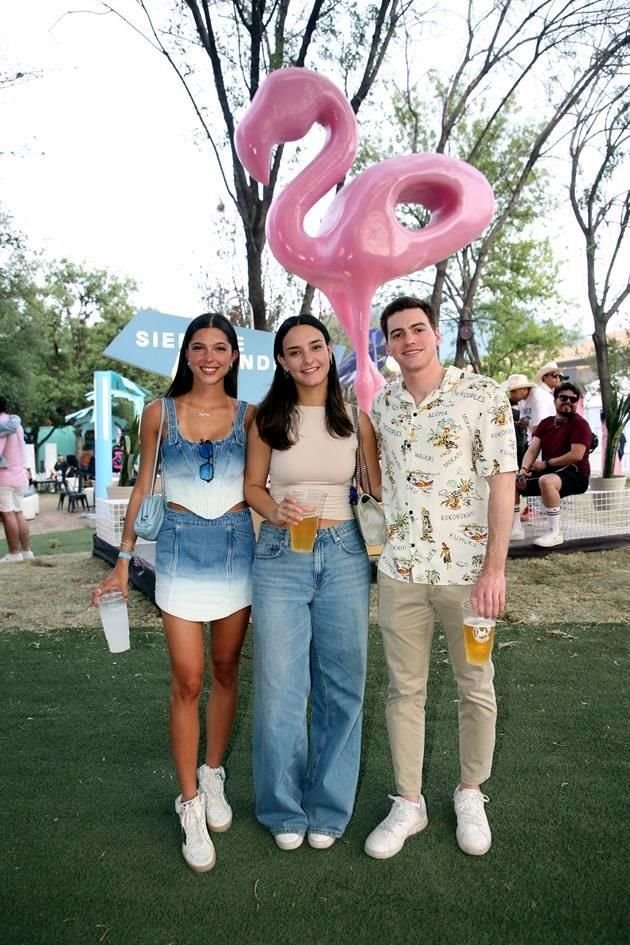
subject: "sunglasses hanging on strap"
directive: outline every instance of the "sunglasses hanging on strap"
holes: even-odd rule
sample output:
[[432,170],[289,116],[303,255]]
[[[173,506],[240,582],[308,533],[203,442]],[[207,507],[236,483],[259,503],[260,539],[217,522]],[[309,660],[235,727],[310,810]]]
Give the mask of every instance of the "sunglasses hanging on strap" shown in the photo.
[[350,493],[350,500],[357,525],[367,546],[384,545],[386,538],[386,530],[385,517],[382,507],[371,494],[368,466],[363,449],[363,443],[361,434],[359,412],[357,406],[351,405],[353,424],[358,443],[356,453],[354,478]]
[[199,475],[202,480],[206,482],[211,482],[214,475],[213,450],[213,443],[209,440],[201,440],[199,447],[199,454],[202,462],[199,468]]

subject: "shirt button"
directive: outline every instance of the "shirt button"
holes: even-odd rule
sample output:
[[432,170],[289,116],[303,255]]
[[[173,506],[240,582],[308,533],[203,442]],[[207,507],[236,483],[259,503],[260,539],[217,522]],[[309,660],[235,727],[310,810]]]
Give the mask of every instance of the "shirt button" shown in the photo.
[[413,417],[417,417],[417,412],[414,412],[413,415]]
[[411,543],[411,547],[414,548],[415,548],[415,543]]

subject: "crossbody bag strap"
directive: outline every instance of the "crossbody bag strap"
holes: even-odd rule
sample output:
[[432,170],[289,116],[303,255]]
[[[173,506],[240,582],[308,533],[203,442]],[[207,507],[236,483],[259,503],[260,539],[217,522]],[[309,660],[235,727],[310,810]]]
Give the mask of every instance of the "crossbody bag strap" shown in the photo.
[[[163,423],[164,423],[165,407],[164,399],[162,397],[161,402],[161,413],[160,426],[158,432],[153,468],[151,489],[150,493],[152,496],[154,492],[157,475],[158,460],[160,451]],[[164,494],[164,484],[162,480],[161,487],[162,494]]]
[[360,426],[360,415],[358,409],[355,405],[351,405],[352,409],[353,421],[358,443],[356,454],[355,467],[355,479],[357,487],[364,493],[371,494],[371,490],[369,477],[369,473],[363,449],[363,443]]

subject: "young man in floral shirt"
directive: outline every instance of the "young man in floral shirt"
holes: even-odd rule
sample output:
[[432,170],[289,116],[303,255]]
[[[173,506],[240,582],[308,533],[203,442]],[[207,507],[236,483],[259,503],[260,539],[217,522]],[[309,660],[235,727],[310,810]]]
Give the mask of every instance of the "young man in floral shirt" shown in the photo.
[[411,297],[399,297],[386,307],[380,320],[390,354],[400,366],[402,378],[391,382],[376,396],[371,414],[381,450],[384,507],[387,521],[387,540],[378,566],[379,618],[390,679],[386,715],[397,789],[389,816],[366,838],[367,855],[384,859],[399,853],[408,837],[424,829],[428,823],[426,805],[421,793],[424,744],[424,711],[434,617],[437,613],[446,637],[459,696],[460,782],[454,794],[458,844],[465,853],[482,856],[491,846],[491,834],[484,807],[487,798],[479,788],[490,775],[495,738],[496,712],[492,661],[477,667],[466,662],[461,605],[469,599],[479,616],[496,617],[505,604],[505,564],[512,522],[516,464],[516,446],[510,406],[504,391],[493,380],[452,367],[443,369],[438,356],[440,337],[430,304]]

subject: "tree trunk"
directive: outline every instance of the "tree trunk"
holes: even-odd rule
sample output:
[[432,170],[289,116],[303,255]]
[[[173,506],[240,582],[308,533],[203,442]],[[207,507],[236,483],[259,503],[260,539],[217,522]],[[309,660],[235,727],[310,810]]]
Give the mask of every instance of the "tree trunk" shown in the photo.
[[266,308],[262,278],[262,248],[257,245],[255,240],[246,234],[248,286],[248,295],[253,311],[254,329],[267,331],[267,321]]
[[608,348],[605,325],[596,325],[595,331],[592,336],[594,345],[601,393],[602,405],[605,415],[610,413],[613,399],[613,392],[610,375],[610,371],[608,353]]
[[437,263],[431,298],[431,306],[434,312],[436,321],[436,327],[439,327],[440,313],[448,264],[448,259]]
[[311,284],[307,284],[305,288],[304,294],[300,311],[300,315],[304,315],[307,314],[312,315],[312,307],[315,289]]

